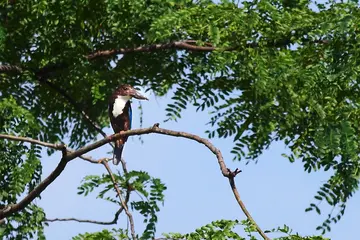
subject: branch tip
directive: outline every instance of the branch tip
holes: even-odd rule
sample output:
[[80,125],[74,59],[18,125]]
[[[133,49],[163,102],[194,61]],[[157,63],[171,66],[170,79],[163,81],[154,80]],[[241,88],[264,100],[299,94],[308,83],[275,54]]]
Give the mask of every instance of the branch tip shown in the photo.
[[243,171],[237,168],[233,171],[231,169],[227,168],[227,172],[224,176],[230,179],[232,179],[238,175],[238,174],[242,172]]

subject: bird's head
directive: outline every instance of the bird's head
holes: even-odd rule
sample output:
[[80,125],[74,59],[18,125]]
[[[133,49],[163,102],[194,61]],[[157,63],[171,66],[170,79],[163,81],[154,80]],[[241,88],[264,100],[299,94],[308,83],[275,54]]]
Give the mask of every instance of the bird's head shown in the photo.
[[122,84],[124,85],[120,85],[115,92],[115,93],[117,96],[121,96],[128,97],[130,100],[133,97],[140,100],[148,100],[148,98],[147,98],[138,92],[135,88],[130,85],[126,84]]

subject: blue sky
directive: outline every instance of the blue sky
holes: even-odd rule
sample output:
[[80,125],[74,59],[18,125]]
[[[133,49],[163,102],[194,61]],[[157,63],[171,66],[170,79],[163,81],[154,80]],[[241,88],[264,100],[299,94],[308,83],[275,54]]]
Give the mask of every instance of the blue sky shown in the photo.
[[[168,188],[165,193],[165,203],[158,216],[157,232],[159,237],[163,232],[176,232],[187,233],[214,220],[223,219],[245,219],[244,215],[237,204],[227,181],[221,174],[215,156],[204,146],[193,141],[173,137],[152,134],[143,136],[144,145],[135,137],[130,137],[124,150],[124,154],[129,170],[143,170],[162,180]],[[326,172],[304,173],[301,161],[290,163],[280,154],[288,152],[283,143],[279,142],[273,144],[259,159],[258,163],[233,162],[230,152],[233,145],[231,139],[212,139],[212,143],[221,150],[227,164],[231,169],[240,168],[243,172],[236,177],[236,183],[242,199],[254,218],[263,230],[270,229],[286,224],[302,235],[320,234],[314,229],[324,220],[331,209],[324,203],[320,205],[324,215],[319,216],[314,212],[305,213],[305,210],[313,200],[315,194],[330,175]],[[76,194],[81,180],[87,175],[106,173],[102,165],[91,164],[80,159],[76,159],[71,162],[60,176],[42,193],[42,199],[37,201],[45,210],[48,218],[60,218],[73,217],[81,219],[104,220],[112,220],[117,207],[92,195],[85,197]],[[151,126],[158,121],[163,128],[190,132],[205,138],[209,116],[208,112],[196,112],[192,106],[182,113],[182,118],[177,122],[162,122],[165,118],[165,106],[171,101],[169,97],[156,98],[151,97],[149,102],[143,102],[144,114],[144,127]],[[116,225],[104,226],[85,223],[67,222],[50,223],[45,232],[48,239],[68,239],[80,233],[98,231],[104,228],[127,228],[127,217],[123,214]],[[332,225],[332,231],[325,235],[334,240],[353,239],[357,235],[356,230],[358,218],[360,214],[359,196],[358,192],[348,203],[345,215],[339,223]],[[43,177],[47,176],[56,166],[61,156],[57,153],[50,157],[43,155]],[[105,146],[89,153],[93,158],[109,157],[110,146]],[[137,101],[133,101],[133,128],[139,128]],[[135,215],[135,230],[141,234],[144,227],[140,216]],[[120,167],[111,165],[113,171]],[[109,127],[106,132],[111,135]]]

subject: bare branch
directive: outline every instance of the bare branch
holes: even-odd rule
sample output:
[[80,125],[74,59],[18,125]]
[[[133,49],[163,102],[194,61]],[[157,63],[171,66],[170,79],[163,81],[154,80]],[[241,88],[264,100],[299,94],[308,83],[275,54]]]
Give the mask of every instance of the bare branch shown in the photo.
[[108,143],[116,140],[123,136],[127,136],[140,135],[154,133],[172,136],[177,137],[181,137],[193,140],[203,144],[212,152],[216,155],[222,174],[226,177],[230,176],[231,172],[227,169],[220,151],[206,139],[200,137],[196,135],[183,132],[176,131],[159,128],[157,123],[153,127],[141,129],[136,129],[127,131],[123,131],[119,133],[109,136],[96,142],[79,149],[76,151],[68,154],[67,158],[71,160],[84,154],[90,151],[100,147]]
[[6,139],[14,141],[18,141],[31,143],[46,147],[51,148],[57,150],[61,150],[64,148],[64,144],[55,144],[44,142],[30,138],[25,137],[21,137],[10,135],[0,134],[0,139]]
[[65,221],[75,221],[81,223],[90,223],[102,225],[112,225],[117,223],[119,216],[123,210],[123,208],[120,208],[115,214],[114,219],[111,221],[102,221],[90,220],[86,220],[74,218],[59,218],[49,219],[45,219],[46,222],[50,222]]
[[[114,176],[107,162],[108,161],[103,161],[102,163],[108,172],[110,176],[114,186],[115,190],[116,190],[122,206],[124,209],[128,217],[130,224],[131,234],[133,239],[135,240],[137,239],[136,236],[134,225],[134,221],[132,215],[128,209],[127,202],[124,201],[121,195],[121,191],[120,188],[119,188]],[[129,190],[128,193],[130,192]]]
[[[63,144],[56,144],[45,142],[30,138],[26,137],[22,137],[11,135],[0,134],[0,139],[6,139],[14,141],[18,141],[31,143],[50,148],[57,150],[63,150],[64,146],[67,147]],[[95,160],[88,156],[85,156],[83,155],[78,157],[80,158],[91,163],[95,163],[96,164],[100,163],[100,160]],[[66,147],[67,154],[75,152],[74,150],[67,148]],[[101,161],[105,160],[106,159],[101,159]]]
[[[249,220],[255,225],[258,232],[265,240],[269,240],[269,239],[256,223],[245,207],[235,186],[234,177],[241,171],[237,169],[234,172],[227,168],[221,153],[215,146],[206,139],[205,139],[193,134],[159,128],[159,124],[156,124],[152,127],[148,128],[125,131],[109,136],[94,143],[88,145],[75,151],[71,152],[64,147],[62,150],[63,152],[63,156],[59,164],[54,171],[20,202],[16,204],[7,206],[0,210],[0,220],[10,215],[15,212],[22,210],[24,208],[34,199],[53,181],[58,177],[65,167],[68,162],[73,159],[79,157],[88,152],[118,139],[123,136],[127,136],[140,135],[154,133],[190,139],[205,145],[209,150],[215,154],[223,176],[228,178],[235,197],[239,205]],[[117,185],[114,177],[108,165],[107,161],[102,161],[111,177],[123,208],[128,216],[131,226],[131,232],[134,233],[134,226],[131,213],[128,210],[127,205],[121,197],[121,192]]]

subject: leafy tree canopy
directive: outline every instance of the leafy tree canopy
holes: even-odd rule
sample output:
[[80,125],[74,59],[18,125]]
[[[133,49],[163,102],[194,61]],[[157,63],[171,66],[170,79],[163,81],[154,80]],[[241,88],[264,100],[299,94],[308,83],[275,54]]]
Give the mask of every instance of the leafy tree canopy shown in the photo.
[[[338,208],[318,229],[325,231],[330,230],[329,223],[338,221],[344,213],[347,201],[359,187],[359,116],[360,88],[358,82],[360,69],[359,34],[360,11],[357,1],[316,3],[308,0],[209,1],[205,0],[105,0],[21,1],[0,1],[0,133],[25,136],[53,143],[62,141],[69,136],[69,147],[76,148],[95,139],[98,133],[109,124],[106,111],[107,97],[118,83],[140,85],[160,96],[174,91],[173,101],[166,110],[168,120],[175,120],[181,117],[181,111],[190,105],[197,106],[199,111],[210,110],[208,137],[234,138],[234,160],[255,160],[274,141],[283,140],[291,150],[288,161],[303,161],[305,171],[331,170],[333,174],[314,197]],[[21,195],[31,190],[39,183],[41,174],[40,147],[1,139],[0,170],[0,206],[16,203]],[[29,205],[23,212],[13,215],[6,228],[7,237],[17,232],[29,237],[35,231],[42,237],[43,210],[35,205]],[[307,210],[321,212],[317,205],[312,204]],[[234,225],[231,221],[213,227]],[[160,189],[157,200],[162,201]],[[139,210],[142,206],[136,204],[135,209]]]

